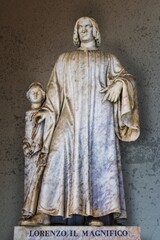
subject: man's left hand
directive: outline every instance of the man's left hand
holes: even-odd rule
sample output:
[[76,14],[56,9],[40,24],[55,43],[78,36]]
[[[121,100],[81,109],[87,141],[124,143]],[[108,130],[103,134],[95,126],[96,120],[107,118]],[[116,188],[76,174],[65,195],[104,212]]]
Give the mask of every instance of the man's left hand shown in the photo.
[[117,82],[110,86],[100,91],[102,93],[106,92],[105,96],[104,97],[103,102],[107,100],[109,100],[111,102],[117,102],[118,99],[121,93],[123,84],[121,83],[123,82],[118,81]]

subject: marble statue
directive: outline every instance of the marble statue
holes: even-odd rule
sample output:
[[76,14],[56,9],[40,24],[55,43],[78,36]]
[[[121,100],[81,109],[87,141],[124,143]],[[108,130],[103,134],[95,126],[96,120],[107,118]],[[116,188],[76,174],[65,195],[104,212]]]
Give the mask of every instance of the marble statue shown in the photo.
[[40,188],[41,184],[41,180],[46,163],[47,155],[44,150],[44,143],[43,139],[44,135],[44,122],[37,124],[35,121],[35,117],[39,110],[40,110],[43,103],[45,99],[45,92],[42,88],[42,85],[38,82],[33,82],[29,87],[29,89],[26,95],[27,99],[31,102],[31,109],[26,112],[25,121],[25,136],[23,140],[23,148],[25,159],[25,168],[24,191],[24,203],[22,211],[22,216],[19,223],[21,225],[23,225],[23,220],[30,218],[36,214]]
[[75,215],[90,216],[90,220],[89,225],[103,226],[103,222],[98,217],[109,215],[114,218],[115,222],[121,222],[127,217],[126,210],[124,191],[119,144],[119,140],[128,142],[136,140],[139,136],[139,121],[137,103],[137,97],[135,83],[132,75],[127,72],[114,55],[99,50],[101,39],[99,29],[96,22],[93,18],[83,17],[77,20],[74,29],[73,40],[77,50],[70,52],[63,53],[58,59],[55,65],[50,78],[47,89],[46,99],[41,109],[35,116],[35,122],[39,125],[44,123],[48,130],[46,138],[47,160],[43,175],[36,213],[34,216],[24,220],[22,225],[47,225],[50,220],[50,216],[61,216],[65,219],[70,218]]

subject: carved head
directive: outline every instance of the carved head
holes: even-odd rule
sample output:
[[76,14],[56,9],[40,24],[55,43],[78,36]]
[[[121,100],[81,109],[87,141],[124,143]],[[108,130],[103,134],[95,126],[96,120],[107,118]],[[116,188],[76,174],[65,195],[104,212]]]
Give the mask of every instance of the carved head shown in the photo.
[[32,103],[41,103],[45,100],[45,96],[46,96],[45,92],[42,87],[42,85],[38,82],[33,82],[29,87],[29,89],[26,94],[27,99]]
[[73,37],[73,41],[75,46],[80,47],[81,41],[92,41],[94,38],[96,45],[96,47],[99,47],[101,43],[101,38],[98,25],[96,21],[92,18],[88,17],[82,17],[78,19],[75,25],[74,30]]

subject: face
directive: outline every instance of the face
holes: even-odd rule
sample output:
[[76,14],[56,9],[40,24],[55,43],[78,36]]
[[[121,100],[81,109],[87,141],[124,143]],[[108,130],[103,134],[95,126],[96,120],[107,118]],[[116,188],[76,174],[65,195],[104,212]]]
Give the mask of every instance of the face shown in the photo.
[[81,42],[88,42],[94,40],[93,33],[93,27],[90,20],[87,18],[84,18],[80,19],[80,20],[78,24],[78,31],[79,37]]
[[31,103],[41,103],[43,99],[43,97],[41,89],[37,86],[38,87],[35,86],[31,88],[29,94],[29,98]]

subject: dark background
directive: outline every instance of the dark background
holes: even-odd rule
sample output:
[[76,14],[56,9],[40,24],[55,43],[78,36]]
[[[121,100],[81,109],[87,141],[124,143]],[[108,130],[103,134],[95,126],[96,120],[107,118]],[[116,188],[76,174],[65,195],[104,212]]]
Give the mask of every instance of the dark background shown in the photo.
[[121,143],[124,178],[128,213],[128,220],[127,225],[139,225],[142,229],[142,240],[159,240],[160,227],[159,223],[160,219],[160,149],[159,141],[160,109],[160,85],[159,81],[160,73],[160,0],[79,0],[75,1],[69,0],[35,0],[31,1],[25,0],[0,0],[0,107],[1,111],[0,120],[0,134],[1,138],[0,149],[0,239],[5,240],[9,240],[13,239],[13,230],[19,219],[23,202],[23,175],[24,161],[22,149],[22,141],[24,134],[24,116],[25,112],[29,107],[29,103],[25,96],[27,90],[30,83],[34,81],[39,81],[43,84],[45,88],[56,60],[60,53],[73,50],[72,37],[74,24],[77,19],[82,16],[90,16],[96,19],[99,24],[102,38],[102,49],[116,55],[127,70],[135,76],[137,82],[141,127],[141,136],[138,141],[131,143]]

